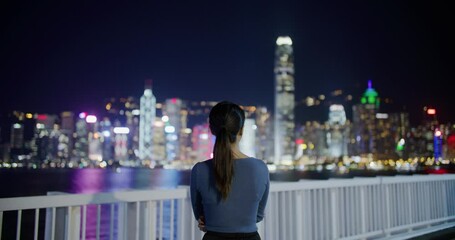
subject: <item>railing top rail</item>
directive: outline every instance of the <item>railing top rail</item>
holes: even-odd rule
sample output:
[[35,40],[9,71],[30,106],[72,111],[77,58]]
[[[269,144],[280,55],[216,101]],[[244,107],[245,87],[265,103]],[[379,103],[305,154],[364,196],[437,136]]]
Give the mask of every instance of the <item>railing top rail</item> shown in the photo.
[[58,207],[77,206],[93,204],[103,204],[110,203],[129,202],[152,201],[174,199],[184,199],[188,197],[188,190],[183,187],[181,188],[169,189],[140,190],[111,192],[91,194],[69,194],[65,193],[57,195],[22,197],[6,198],[0,199],[0,211],[21,210],[43,208]]
[[[0,198],[0,211],[21,210],[43,208],[77,206],[97,204],[128,202],[155,201],[173,199],[185,199],[189,197],[189,186],[180,186],[175,189],[134,190],[89,194],[68,194],[66,193],[54,195],[25,197],[5,198]],[[350,179],[307,180],[303,180],[296,182],[271,182],[270,192],[290,191],[316,189],[327,189],[341,187],[370,186],[385,184],[420,182],[455,180],[455,174],[445,174],[443,175],[422,175],[400,176],[362,177],[357,177]]]
[[384,183],[395,183],[416,182],[437,181],[451,180],[455,180],[455,174],[425,174],[421,175],[402,176],[386,177],[382,177],[383,184]]
[[368,177],[356,177],[348,179],[339,179],[317,180],[303,180],[296,182],[272,182],[270,190],[271,192],[280,191],[309,190],[312,189],[322,189],[342,187],[367,186],[386,184],[418,182],[440,181],[449,180],[455,180],[455,174],[445,174],[443,175],[431,174],[429,175],[410,175],[390,176]]

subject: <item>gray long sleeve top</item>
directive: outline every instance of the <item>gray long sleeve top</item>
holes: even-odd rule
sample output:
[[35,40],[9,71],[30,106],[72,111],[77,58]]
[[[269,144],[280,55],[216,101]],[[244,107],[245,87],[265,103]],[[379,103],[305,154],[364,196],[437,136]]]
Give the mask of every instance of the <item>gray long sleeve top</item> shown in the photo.
[[191,173],[190,193],[194,216],[197,220],[202,215],[205,219],[205,224],[208,231],[223,232],[231,233],[234,232],[252,232],[257,231],[256,223],[262,220],[264,216],[264,212],[268,198],[270,182],[268,169],[266,165],[261,159],[251,158],[234,159],[234,176],[231,187],[231,190],[226,200],[223,201],[220,194],[216,188],[212,159],[197,163],[193,167]]

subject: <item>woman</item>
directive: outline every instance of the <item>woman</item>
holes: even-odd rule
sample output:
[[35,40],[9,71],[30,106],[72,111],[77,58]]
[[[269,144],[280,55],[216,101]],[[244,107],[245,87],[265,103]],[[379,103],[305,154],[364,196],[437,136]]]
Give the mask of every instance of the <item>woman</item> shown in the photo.
[[213,152],[213,158],[196,164],[192,167],[190,190],[194,216],[198,220],[200,230],[205,232],[203,240],[241,239],[250,240],[260,240],[256,224],[263,219],[269,192],[269,172],[267,166],[262,160],[247,156],[239,150],[239,143],[242,137],[245,118],[245,113],[239,105],[228,101],[223,101],[216,104],[211,110],[209,116],[210,131],[216,136]]

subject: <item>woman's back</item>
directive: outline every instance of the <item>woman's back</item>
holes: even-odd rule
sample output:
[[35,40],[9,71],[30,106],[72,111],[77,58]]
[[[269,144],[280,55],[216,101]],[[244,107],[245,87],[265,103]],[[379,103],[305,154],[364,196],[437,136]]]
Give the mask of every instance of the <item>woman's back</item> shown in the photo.
[[194,216],[198,221],[198,226],[201,231],[206,231],[203,240],[234,239],[260,239],[257,229],[256,222],[262,221],[269,191],[269,175],[267,165],[261,160],[249,157],[240,151],[240,142],[242,138],[245,119],[245,111],[237,104],[227,101],[221,101],[212,108],[209,115],[209,125],[211,133],[216,137],[213,149],[213,158],[196,164],[192,169],[190,190]]
[[197,198],[201,198],[202,206],[193,206],[195,217],[198,219],[201,212],[205,219],[205,223],[207,231],[224,232],[230,233],[239,232],[252,232],[257,231],[256,223],[262,220],[269,190],[269,173],[266,164],[261,160],[254,158],[234,159],[234,175],[228,197],[222,201],[221,196],[216,187],[213,168],[213,160],[209,160],[198,163],[193,167],[191,178],[193,204],[197,202]]

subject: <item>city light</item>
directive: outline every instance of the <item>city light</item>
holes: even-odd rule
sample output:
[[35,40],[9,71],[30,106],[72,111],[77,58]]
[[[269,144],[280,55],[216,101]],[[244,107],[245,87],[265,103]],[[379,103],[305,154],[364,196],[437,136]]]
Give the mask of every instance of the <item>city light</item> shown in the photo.
[[434,131],[436,132],[434,133],[435,137],[440,137],[442,134],[442,132],[438,129]]
[[82,112],[80,113],[79,114],[79,118],[82,119],[86,118],[87,114],[86,112]]
[[200,134],[199,137],[200,139],[207,140],[209,137],[207,133],[202,133],[204,134]]
[[292,41],[291,38],[286,36],[287,37],[278,37],[276,41],[276,44],[279,45],[292,45]]
[[102,133],[104,137],[110,137],[110,131],[106,130],[105,129]]
[[129,134],[130,130],[128,127],[115,127],[113,130],[114,133],[117,134]]
[[342,105],[336,104],[332,104],[329,108],[330,111],[344,111],[344,107]]
[[388,119],[388,114],[386,113],[376,113],[376,118],[379,119]]
[[436,110],[434,108],[431,108],[427,109],[427,114],[430,115],[435,115],[436,114]]
[[175,127],[173,126],[169,126],[171,125],[165,127],[165,132],[168,133],[174,133],[175,131]]
[[86,118],[85,117],[87,123],[96,123],[97,121],[97,117],[93,115],[87,115]]
[[43,114],[38,114],[36,118],[38,120],[39,120],[43,121],[47,119],[47,115]]
[[164,123],[162,121],[158,120],[154,122],[154,126],[157,127],[163,127],[164,125]]

